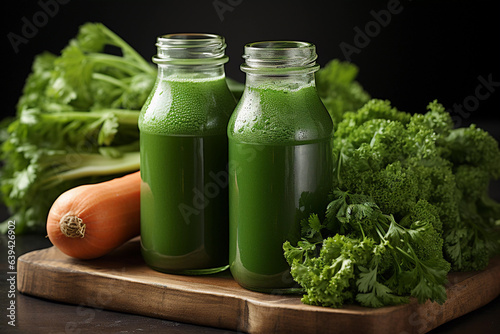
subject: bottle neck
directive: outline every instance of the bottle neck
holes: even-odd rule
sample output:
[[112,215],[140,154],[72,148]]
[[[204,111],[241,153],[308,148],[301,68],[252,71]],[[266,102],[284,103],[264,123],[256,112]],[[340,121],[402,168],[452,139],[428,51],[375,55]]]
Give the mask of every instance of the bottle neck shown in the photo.
[[298,74],[280,75],[280,76],[252,73],[246,73],[245,87],[257,89],[260,88],[264,89],[283,90],[288,90],[292,91],[308,87],[315,87],[315,78],[314,73]]
[[272,85],[278,90],[286,89],[287,91],[294,90],[309,86],[315,86],[315,81],[314,74],[319,68],[315,61],[317,57],[314,45],[310,43],[291,41],[271,41],[267,42],[256,42],[245,45],[245,53],[243,57],[246,61],[241,66],[241,70],[246,73],[246,86],[256,88],[263,85],[273,90]]
[[157,47],[157,53],[153,58],[153,62],[158,65],[158,77],[164,79],[186,79],[190,80],[197,79],[224,78],[224,64],[228,61],[228,57],[224,53],[226,46],[225,40],[222,36],[210,34],[190,33],[180,33],[178,34],[169,34],[158,37],[156,45]]
[[162,64],[158,64],[158,79],[167,80],[186,80],[209,79],[216,79],[225,77],[225,72],[223,64],[217,65],[184,65]]

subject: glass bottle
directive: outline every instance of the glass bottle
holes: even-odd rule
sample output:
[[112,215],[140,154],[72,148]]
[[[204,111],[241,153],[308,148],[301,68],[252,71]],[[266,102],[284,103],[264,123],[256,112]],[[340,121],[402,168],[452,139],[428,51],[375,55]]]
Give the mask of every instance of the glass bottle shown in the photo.
[[319,68],[315,61],[317,57],[314,45],[306,42],[286,41],[272,41],[246,44],[244,56],[245,62],[240,68],[246,73],[245,90],[230,119],[228,127],[229,149],[229,172],[230,270],[236,281],[245,288],[267,293],[292,293],[301,291],[290,275],[290,269],[283,255],[283,244],[287,239],[294,245],[300,238],[300,221],[313,213],[321,214],[325,210],[331,188],[332,167],[331,148],[333,125],[331,118],[316,91],[314,74]]
[[139,118],[141,178],[141,249],[144,260],[151,268],[163,272],[181,274],[209,274],[228,269],[228,236],[227,137],[226,133],[228,120],[237,102],[226,84],[224,65],[228,60],[225,52],[226,45],[223,37],[210,34],[169,34],[157,38],[157,55],[152,59],[158,66],[158,75],[155,85],[142,110]]

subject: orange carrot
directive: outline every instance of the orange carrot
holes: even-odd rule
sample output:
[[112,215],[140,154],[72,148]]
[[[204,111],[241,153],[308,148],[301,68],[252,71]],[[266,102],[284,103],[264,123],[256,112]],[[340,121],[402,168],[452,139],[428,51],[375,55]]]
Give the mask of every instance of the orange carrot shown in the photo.
[[140,234],[140,171],[122,177],[100,183],[79,186],[69,190],[60,195],[53,204],[49,212],[46,225],[48,236],[53,245],[66,254],[72,257],[82,259],[92,259],[105,255],[128,240]]

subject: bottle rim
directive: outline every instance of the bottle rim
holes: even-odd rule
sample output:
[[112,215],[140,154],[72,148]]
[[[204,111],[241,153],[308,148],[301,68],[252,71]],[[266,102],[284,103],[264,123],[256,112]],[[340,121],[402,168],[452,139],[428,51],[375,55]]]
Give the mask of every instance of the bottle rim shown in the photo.
[[320,67],[316,63],[317,56],[315,45],[311,43],[302,41],[294,41],[278,40],[276,41],[262,41],[249,43],[245,45],[243,58],[246,60],[241,66],[241,70],[247,73],[259,73],[272,72],[272,74],[284,73],[283,74],[316,72]]
[[157,37],[156,48],[157,46],[157,53],[153,58],[153,62],[159,64],[197,65],[217,65],[226,63],[229,57],[225,55],[226,44],[224,37],[219,35],[207,33],[171,33]]

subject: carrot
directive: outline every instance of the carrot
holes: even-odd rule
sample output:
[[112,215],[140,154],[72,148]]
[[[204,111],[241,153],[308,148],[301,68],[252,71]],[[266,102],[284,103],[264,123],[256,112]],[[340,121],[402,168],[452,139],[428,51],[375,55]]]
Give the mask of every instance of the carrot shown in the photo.
[[78,186],[63,193],[54,202],[49,212],[46,226],[48,236],[53,245],[67,255],[80,259],[92,259],[105,255],[128,240],[140,234],[140,171],[125,176],[100,183]]

